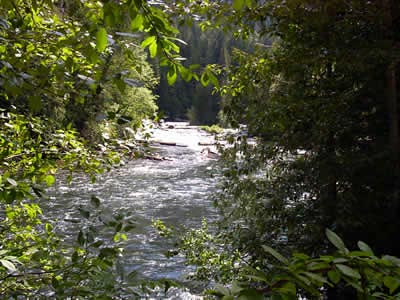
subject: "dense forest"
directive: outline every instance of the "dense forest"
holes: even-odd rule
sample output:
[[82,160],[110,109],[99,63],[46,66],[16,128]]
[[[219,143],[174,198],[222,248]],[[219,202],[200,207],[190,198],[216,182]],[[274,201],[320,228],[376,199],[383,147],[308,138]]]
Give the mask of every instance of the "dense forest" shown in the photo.
[[[204,85],[196,81],[187,82],[180,78],[173,86],[168,85],[166,78],[166,74],[168,70],[164,68],[160,70],[160,83],[156,91],[158,96],[157,103],[161,114],[168,120],[189,120],[191,124],[198,125],[210,125],[218,123],[223,123],[223,118],[219,115],[221,99],[221,95],[214,92],[212,87]],[[181,55],[186,58],[185,65],[189,66],[199,64],[203,68],[207,65],[216,65],[221,66],[230,64],[232,50],[236,48],[245,49],[249,49],[251,44],[240,39],[235,39],[231,34],[225,33],[219,29],[215,29],[203,32],[197,23],[190,26],[181,26],[179,36],[187,45],[181,47]]]
[[[40,204],[62,169],[70,182],[79,171],[85,173],[94,181],[97,175],[118,164],[125,151],[136,153],[140,145],[130,138],[143,121],[156,115],[158,105],[169,119],[189,119],[194,124],[211,124],[218,121],[238,131],[223,138],[228,144],[220,148],[224,177],[214,201],[221,218],[214,224],[204,223],[201,228],[172,229],[161,222],[156,224],[162,234],[175,241],[174,253],[184,255],[188,263],[198,267],[191,280],[213,285],[205,293],[209,298],[237,299],[400,299],[400,242],[396,237],[400,227],[400,161],[399,110],[400,5],[397,1],[319,0],[147,1],[137,0],[105,1],[1,0],[0,8],[0,294],[3,299],[132,299],[144,297],[136,287],[144,284],[133,279],[124,282],[117,270],[116,261],[122,249],[119,242],[125,240],[133,226],[118,215],[100,219],[100,200],[93,195],[89,208],[79,207],[83,223],[74,243],[70,244],[57,235]],[[99,218],[112,234],[110,240],[100,236],[93,218]],[[172,283],[164,282],[166,290]]]

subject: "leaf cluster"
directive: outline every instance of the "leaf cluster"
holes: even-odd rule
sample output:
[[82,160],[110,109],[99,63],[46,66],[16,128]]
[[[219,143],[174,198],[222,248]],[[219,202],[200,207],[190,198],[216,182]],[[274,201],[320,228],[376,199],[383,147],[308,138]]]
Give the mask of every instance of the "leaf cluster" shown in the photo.
[[327,289],[343,284],[354,289],[356,299],[397,299],[399,295],[399,288],[400,262],[398,258],[390,256],[376,257],[368,245],[362,242],[358,242],[359,250],[349,251],[343,242],[334,232],[327,230],[326,234],[331,243],[336,247],[337,251],[331,255],[322,255],[316,258],[312,258],[305,254],[295,253],[288,259],[268,246],[263,246],[264,250],[280,264],[270,264],[267,271],[255,266],[246,269],[246,281],[236,282],[229,288],[218,286],[209,293],[217,296],[221,299],[297,299],[301,295],[309,297],[320,297],[327,292]]

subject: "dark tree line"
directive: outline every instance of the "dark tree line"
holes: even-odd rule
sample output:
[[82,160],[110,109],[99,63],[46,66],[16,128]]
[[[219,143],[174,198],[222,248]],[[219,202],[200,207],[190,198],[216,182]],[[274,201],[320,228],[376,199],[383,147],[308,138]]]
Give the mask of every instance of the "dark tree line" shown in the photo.
[[[180,78],[173,86],[168,85],[166,78],[167,68],[160,68],[160,83],[157,92],[159,96],[157,103],[161,112],[167,119],[174,120],[188,120],[193,124],[203,124],[208,125],[215,124],[219,122],[218,114],[220,110],[221,97],[218,93],[214,93],[211,86],[204,87],[200,82],[196,81],[187,82]],[[237,47],[242,48],[248,48],[248,43],[234,38],[229,34],[218,29],[210,31],[204,31],[200,29],[198,22],[189,26],[181,26],[179,37],[187,43],[185,46],[181,45],[181,52],[183,57],[188,58],[184,65],[195,65],[199,64],[199,68],[203,68],[207,65],[215,64],[220,65],[225,65],[230,63],[232,50]]]

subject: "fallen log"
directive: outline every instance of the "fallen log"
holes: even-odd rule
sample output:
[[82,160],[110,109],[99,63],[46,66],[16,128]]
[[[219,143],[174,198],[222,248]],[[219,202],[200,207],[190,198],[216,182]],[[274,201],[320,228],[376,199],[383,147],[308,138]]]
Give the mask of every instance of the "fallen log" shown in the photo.
[[142,157],[145,159],[160,161],[172,161],[172,159],[164,157],[159,156],[145,155]]
[[174,142],[167,142],[161,141],[157,141],[155,142],[161,145],[169,146],[184,147],[189,147],[186,145],[182,144],[178,144]]
[[201,146],[213,146],[217,144],[214,142],[198,142],[198,145]]

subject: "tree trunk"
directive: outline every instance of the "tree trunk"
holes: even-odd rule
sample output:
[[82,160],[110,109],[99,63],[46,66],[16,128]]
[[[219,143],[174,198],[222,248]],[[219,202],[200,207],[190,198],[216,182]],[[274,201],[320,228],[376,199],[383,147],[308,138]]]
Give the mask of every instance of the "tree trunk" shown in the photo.
[[[397,58],[392,57],[385,74],[386,88],[386,96],[387,111],[389,122],[389,140],[391,159],[393,166],[393,186],[391,206],[392,211],[395,215],[393,216],[396,220],[400,213],[399,184],[400,174],[400,160],[399,156],[400,150],[399,122],[397,97],[397,73],[396,71],[398,63]],[[383,0],[384,19],[386,32],[388,32],[390,38],[393,39],[393,14],[394,8],[392,0]],[[389,54],[391,57],[397,42],[392,40],[392,48]]]
[[387,69],[386,74],[386,99],[388,112],[389,124],[389,140],[390,144],[391,158],[393,163],[394,171],[394,184],[393,199],[395,204],[396,212],[400,208],[399,201],[399,174],[400,170],[399,159],[400,144],[399,135],[399,126],[398,128],[399,120],[398,114],[397,93],[397,85],[396,70],[396,66],[393,62]]

